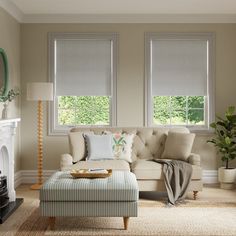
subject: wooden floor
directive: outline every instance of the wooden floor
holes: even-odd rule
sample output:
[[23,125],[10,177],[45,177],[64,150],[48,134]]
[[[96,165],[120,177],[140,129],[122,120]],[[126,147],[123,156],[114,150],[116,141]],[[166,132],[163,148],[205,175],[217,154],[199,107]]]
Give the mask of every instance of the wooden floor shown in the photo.
[[[21,185],[16,189],[17,197],[24,197],[24,203],[18,208],[16,212],[13,213],[0,227],[0,236],[13,236],[21,224],[24,222],[39,203],[39,192],[35,190],[30,190],[30,185]],[[198,197],[200,201],[221,202],[236,202],[236,190],[223,190],[216,186],[209,185],[205,186],[202,192],[200,192]],[[144,192],[139,196],[147,200],[157,200],[164,196],[160,194]],[[192,198],[191,192],[187,198]]]

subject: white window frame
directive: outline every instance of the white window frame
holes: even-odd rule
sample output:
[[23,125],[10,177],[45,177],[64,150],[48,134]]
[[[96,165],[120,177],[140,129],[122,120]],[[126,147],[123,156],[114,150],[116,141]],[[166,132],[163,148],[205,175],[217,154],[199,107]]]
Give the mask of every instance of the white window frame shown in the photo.
[[49,81],[54,84],[54,101],[49,103],[48,118],[48,135],[66,135],[71,128],[75,127],[70,125],[58,125],[58,103],[56,97],[56,79],[54,74],[55,60],[55,40],[62,39],[101,39],[110,40],[112,45],[111,54],[111,87],[110,110],[110,125],[76,125],[76,127],[107,127],[112,126],[116,126],[117,122],[117,117],[116,113],[117,105],[116,99],[117,95],[116,87],[117,81],[117,55],[118,33],[48,33],[48,43],[49,71],[48,69],[49,77]]
[[208,67],[207,90],[207,95],[205,99],[205,106],[204,115],[205,125],[186,125],[185,127],[189,128],[192,131],[210,131],[210,123],[215,120],[215,33],[149,33],[151,32],[145,34],[145,126],[156,126],[165,127],[182,126],[180,125],[155,125],[153,122],[153,108],[151,72],[151,41],[153,40],[164,39],[168,40],[173,39],[179,40],[183,39],[206,40],[208,41]]

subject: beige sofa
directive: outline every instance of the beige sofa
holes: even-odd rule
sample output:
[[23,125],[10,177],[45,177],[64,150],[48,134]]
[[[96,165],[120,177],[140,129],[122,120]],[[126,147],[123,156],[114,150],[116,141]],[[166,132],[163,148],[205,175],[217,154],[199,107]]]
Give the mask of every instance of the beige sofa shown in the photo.
[[[131,127],[122,128],[116,127],[118,128],[73,128],[69,134],[70,154],[63,154],[61,158],[61,170],[68,170],[80,168],[110,168],[114,170],[132,171],[136,176],[140,191],[165,191],[165,186],[163,180],[162,166],[158,163],[150,161],[152,159],[159,159],[163,152],[167,136],[170,129],[166,128],[152,128],[148,127],[140,128],[129,128]],[[81,137],[81,132],[88,132],[92,131],[96,134],[100,134],[104,131],[131,133],[135,134],[132,151],[132,163],[130,164],[123,160],[87,161],[83,160],[75,163],[75,156],[86,156],[84,143]],[[202,190],[202,169],[200,166],[200,156],[192,153],[188,158],[188,162],[192,164],[193,170],[192,180],[191,181],[189,190],[193,192],[194,199],[196,200],[197,192]],[[182,128],[171,128],[171,131],[185,133],[189,133],[189,129],[180,127]]]

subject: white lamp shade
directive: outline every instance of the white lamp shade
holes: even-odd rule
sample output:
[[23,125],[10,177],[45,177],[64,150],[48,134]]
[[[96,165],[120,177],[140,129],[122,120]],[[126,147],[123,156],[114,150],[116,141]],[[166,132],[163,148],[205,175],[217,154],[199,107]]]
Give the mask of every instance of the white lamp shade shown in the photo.
[[33,83],[28,83],[27,86],[27,100],[38,101],[52,101],[53,99],[53,83],[43,82],[35,82]]

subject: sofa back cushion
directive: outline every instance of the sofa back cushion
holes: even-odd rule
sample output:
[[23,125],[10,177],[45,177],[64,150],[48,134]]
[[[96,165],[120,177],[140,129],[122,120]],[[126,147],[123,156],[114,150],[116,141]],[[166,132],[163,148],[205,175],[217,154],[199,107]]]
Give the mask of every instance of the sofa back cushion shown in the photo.
[[[134,161],[138,159],[159,159],[164,151],[164,147],[168,132],[169,131],[184,133],[189,133],[188,129],[183,127],[173,128],[168,128],[146,127],[139,128],[131,127],[113,127],[107,128],[101,127],[95,128],[73,128],[70,132],[70,134],[76,132],[84,133],[85,132],[94,132],[94,134],[101,134],[105,131],[109,131],[113,133],[118,132],[123,133],[134,134],[135,136],[133,141],[132,156],[132,160]],[[76,141],[83,142],[83,148],[84,146],[84,140],[81,139]],[[83,156],[85,151],[82,149]],[[69,147],[74,149],[72,145]],[[71,153],[73,157],[72,149],[71,149]],[[77,153],[81,151],[77,149]],[[71,136],[68,137],[71,138]]]
[[114,157],[112,147],[112,136],[111,134],[105,135],[98,135],[90,134],[92,135],[86,134],[84,135],[88,154],[87,159],[88,160],[94,161],[105,160],[114,160]]
[[83,130],[85,131],[74,132],[70,132],[69,134],[69,138],[70,154],[71,154],[73,158],[73,162],[77,162],[84,159],[86,157],[87,153],[86,147],[85,140],[83,135],[86,134],[93,134],[93,132],[88,130]]
[[192,148],[195,136],[195,134],[191,133],[186,133],[169,132],[168,135],[165,145],[164,151],[161,158],[166,159],[171,159],[187,161],[187,160],[190,155]]

